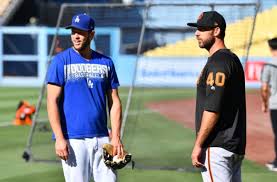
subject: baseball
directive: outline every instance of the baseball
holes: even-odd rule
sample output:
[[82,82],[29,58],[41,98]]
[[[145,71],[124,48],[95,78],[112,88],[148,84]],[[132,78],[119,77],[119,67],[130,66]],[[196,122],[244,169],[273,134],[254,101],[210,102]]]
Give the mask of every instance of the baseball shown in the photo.
[[113,157],[113,161],[117,163],[121,162],[122,160],[122,158],[119,158],[118,155],[116,155]]

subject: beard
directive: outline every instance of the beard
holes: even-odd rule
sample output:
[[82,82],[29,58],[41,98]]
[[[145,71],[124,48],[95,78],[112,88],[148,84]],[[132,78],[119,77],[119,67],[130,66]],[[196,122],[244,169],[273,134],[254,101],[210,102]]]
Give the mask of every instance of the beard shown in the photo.
[[209,39],[204,40],[201,42],[199,42],[199,46],[200,48],[204,48],[209,51],[211,47],[212,47],[215,42],[215,38],[214,37],[210,37]]
[[81,52],[85,50],[86,49],[88,49],[86,48],[90,46],[90,40],[88,37],[83,44],[82,43],[81,47],[76,47],[73,42],[73,46],[76,50]]

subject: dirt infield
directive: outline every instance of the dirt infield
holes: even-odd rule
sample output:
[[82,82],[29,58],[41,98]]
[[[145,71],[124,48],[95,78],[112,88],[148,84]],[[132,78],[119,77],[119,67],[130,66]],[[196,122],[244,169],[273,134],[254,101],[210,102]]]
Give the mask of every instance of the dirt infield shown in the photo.
[[[260,164],[264,164],[274,158],[273,135],[268,113],[265,114],[261,112],[261,102],[257,92],[255,93],[247,94],[246,100],[247,102],[247,135],[246,158],[256,162]],[[166,101],[160,102],[153,102],[146,105],[149,109],[160,113],[167,118],[183,124],[185,127],[194,129],[195,99],[191,99],[189,100]],[[178,108],[184,108],[182,109],[176,109]]]

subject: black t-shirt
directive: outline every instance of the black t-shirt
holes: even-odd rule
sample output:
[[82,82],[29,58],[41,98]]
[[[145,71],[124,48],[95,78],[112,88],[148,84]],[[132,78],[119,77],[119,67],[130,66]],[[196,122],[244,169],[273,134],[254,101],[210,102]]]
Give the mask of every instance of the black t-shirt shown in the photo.
[[219,119],[215,126],[206,140],[203,147],[221,147],[237,154],[245,154],[246,138],[246,113],[245,90],[245,85],[244,70],[238,57],[228,49],[220,49],[209,58],[198,79],[197,84],[196,116],[196,133],[200,129],[203,112],[207,111],[219,113]]

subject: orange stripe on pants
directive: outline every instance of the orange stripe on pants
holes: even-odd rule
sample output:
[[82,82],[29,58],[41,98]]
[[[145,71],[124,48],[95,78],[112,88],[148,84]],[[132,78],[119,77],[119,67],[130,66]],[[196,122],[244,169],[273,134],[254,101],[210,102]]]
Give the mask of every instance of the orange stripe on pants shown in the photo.
[[210,147],[208,147],[208,168],[211,180],[211,182],[214,182],[211,168],[210,159]]

